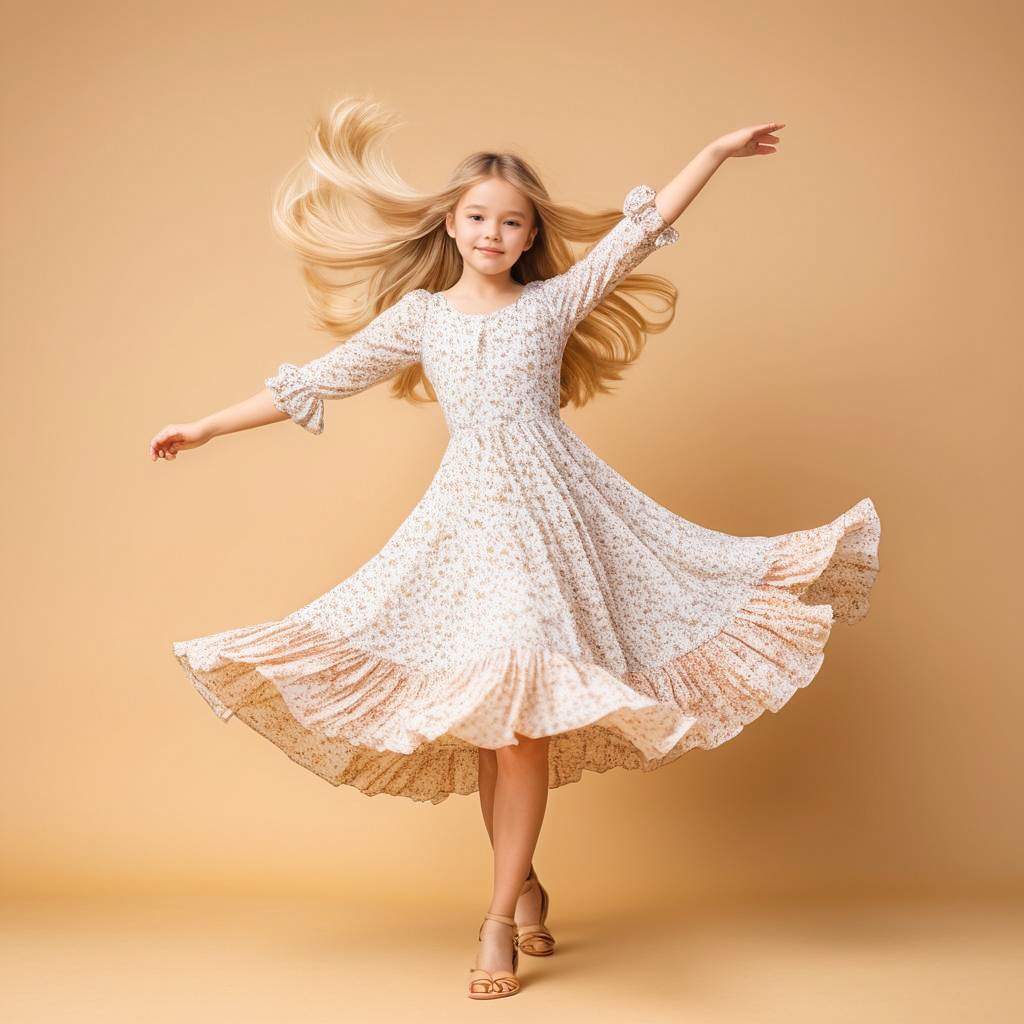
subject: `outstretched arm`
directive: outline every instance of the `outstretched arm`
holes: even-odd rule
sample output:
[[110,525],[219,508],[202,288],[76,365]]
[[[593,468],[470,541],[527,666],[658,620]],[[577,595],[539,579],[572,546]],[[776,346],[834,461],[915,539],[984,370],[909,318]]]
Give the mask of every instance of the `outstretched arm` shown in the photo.
[[302,365],[282,363],[275,374],[265,379],[265,388],[249,398],[191,423],[169,424],[150,440],[150,459],[174,459],[177,452],[200,446],[214,437],[291,418],[314,435],[323,432],[323,401],[353,396],[419,361],[425,291],[418,290],[406,294],[351,337],[325,354]]
[[324,401],[352,396],[394,375],[402,369],[418,362],[420,358],[426,291],[419,289],[406,294],[353,336],[327,353],[301,366],[290,363],[280,363],[277,373],[264,380],[276,407],[309,432],[319,434],[324,428]]
[[267,387],[249,398],[194,421],[168,424],[155,434],[148,444],[151,462],[160,458],[174,460],[178,452],[198,447],[218,436],[288,419],[288,415],[277,408],[274,402],[272,393]]
[[667,224],[671,224],[680,216],[722,163],[730,157],[768,155],[776,151],[774,144],[780,140],[773,132],[785,126],[781,123],[773,122],[741,129],[727,134],[707,145],[667,184],[656,194],[655,205]]

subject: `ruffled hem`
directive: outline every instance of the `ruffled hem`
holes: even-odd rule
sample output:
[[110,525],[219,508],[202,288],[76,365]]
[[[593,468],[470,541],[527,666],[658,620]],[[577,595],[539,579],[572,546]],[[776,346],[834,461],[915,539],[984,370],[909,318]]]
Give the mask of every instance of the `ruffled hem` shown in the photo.
[[[200,694],[224,721],[237,717],[283,750],[290,758],[334,785],[352,785],[368,796],[386,794],[439,804],[451,794],[468,795],[478,790],[478,748],[515,744],[515,734],[550,737],[549,789],[580,780],[584,771],[602,773],[614,767],[652,772],[695,747],[710,749],[733,737],[766,710],[776,712],[819,671],[833,622],[857,623],[868,613],[869,595],[878,571],[879,518],[867,497],[828,525],[778,536],[760,575],[719,633],[663,665],[618,676],[599,665],[553,651],[513,648],[493,652],[443,678],[431,677],[330,636],[297,619],[284,619],[173,644],[173,653]],[[571,690],[573,699],[556,703],[549,696]]]

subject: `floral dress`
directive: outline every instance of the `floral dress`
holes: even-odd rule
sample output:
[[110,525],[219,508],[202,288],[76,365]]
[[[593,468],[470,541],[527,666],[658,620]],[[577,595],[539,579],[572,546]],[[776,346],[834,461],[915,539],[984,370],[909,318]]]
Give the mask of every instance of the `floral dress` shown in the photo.
[[302,366],[284,362],[266,382],[277,407],[312,434],[324,430],[324,401],[353,395],[419,362],[434,388],[451,436],[435,474],[409,515],[376,554],[334,588],[282,618],[173,643],[173,653],[195,687],[222,719],[239,718],[304,767],[333,784],[434,803],[478,790],[478,747],[497,748],[527,737],[548,736],[550,789],[614,767],[652,771],[696,747],[712,749],[766,711],[777,711],[818,673],[832,623],[861,620],[878,570],[879,517],[867,497],[827,524],[774,536],[733,536],[686,520],[647,496],[600,459],[560,418],[560,368],[565,344],[577,324],[647,255],[679,238],[654,206],[654,190],[639,184],[624,198],[623,219],[568,270],[550,279],[529,282],[516,301],[488,314],[461,314],[439,293],[414,289],[336,348]]

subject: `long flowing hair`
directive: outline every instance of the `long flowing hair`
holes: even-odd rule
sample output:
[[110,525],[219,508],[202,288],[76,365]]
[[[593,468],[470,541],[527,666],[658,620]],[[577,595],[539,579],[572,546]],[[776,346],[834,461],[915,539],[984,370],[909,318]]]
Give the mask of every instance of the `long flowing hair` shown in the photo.
[[[417,191],[402,179],[383,150],[383,139],[402,122],[373,98],[342,98],[313,128],[306,157],[289,171],[273,199],[272,222],[275,232],[299,253],[313,324],[342,342],[411,290],[422,288],[434,292],[450,288],[462,275],[462,257],[445,228],[445,218],[468,188],[489,177],[500,177],[532,202],[538,229],[532,246],[523,252],[509,273],[520,284],[561,274],[577,260],[569,243],[595,243],[623,218],[620,209],[589,213],[552,200],[538,175],[523,158],[510,153],[474,152],[458,163],[445,187],[434,194]],[[623,369],[639,357],[647,335],[664,332],[674,319],[677,288],[664,277],[633,272],[623,277],[609,294],[577,325],[564,348],[560,385],[560,406],[585,404],[599,392],[609,392],[608,382],[621,379]],[[436,396],[419,363],[397,373],[389,383],[393,396],[416,402],[436,401]],[[629,299],[662,299],[662,307],[646,307],[669,316],[659,321],[648,319]],[[425,397],[415,391],[422,384]]]

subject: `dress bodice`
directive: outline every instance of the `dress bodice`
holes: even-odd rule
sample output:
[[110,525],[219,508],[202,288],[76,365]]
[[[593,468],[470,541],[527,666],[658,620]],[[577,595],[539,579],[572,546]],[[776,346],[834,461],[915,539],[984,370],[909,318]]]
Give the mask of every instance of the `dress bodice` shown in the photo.
[[497,426],[520,418],[559,417],[559,384],[562,347],[538,280],[528,283],[516,301],[488,314],[466,314],[453,309],[440,293],[425,292],[425,326],[421,356],[422,366],[436,393],[450,433]]

